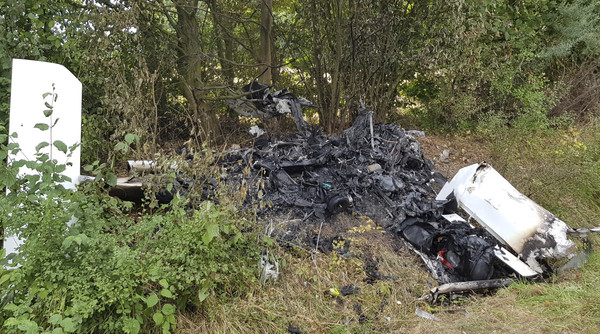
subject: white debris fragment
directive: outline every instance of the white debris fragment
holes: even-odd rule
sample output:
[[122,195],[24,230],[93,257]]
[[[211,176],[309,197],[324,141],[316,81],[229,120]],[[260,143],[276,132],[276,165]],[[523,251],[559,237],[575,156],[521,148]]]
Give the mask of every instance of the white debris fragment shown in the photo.
[[255,125],[251,127],[249,131],[250,134],[256,137],[259,137],[266,133],[265,132],[265,131],[261,129],[256,125]]
[[270,280],[277,281],[279,274],[279,264],[273,255],[270,255],[268,251],[260,257],[259,266],[260,275],[259,280],[263,284]]
[[451,160],[449,160],[450,151],[448,149],[444,149],[442,153],[441,153],[439,158],[441,162],[443,162],[447,163]]
[[442,188],[436,199],[441,200],[454,197],[457,201],[458,206],[462,208],[501,242],[513,250],[534,270],[538,272],[542,270],[535,258],[555,258],[568,257],[575,247],[573,242],[567,239],[566,234],[569,229],[565,223],[521,193],[487,163],[471,165],[460,170],[452,180]]
[[441,319],[434,315],[425,311],[418,307],[417,307],[414,314],[422,318],[435,321],[441,321]]
[[291,106],[289,101],[281,99],[278,102],[276,105],[276,109],[277,113],[282,114],[291,114]]
[[409,130],[408,129],[407,134],[412,136],[415,137],[422,138],[426,137],[425,133],[424,131],[416,130]]

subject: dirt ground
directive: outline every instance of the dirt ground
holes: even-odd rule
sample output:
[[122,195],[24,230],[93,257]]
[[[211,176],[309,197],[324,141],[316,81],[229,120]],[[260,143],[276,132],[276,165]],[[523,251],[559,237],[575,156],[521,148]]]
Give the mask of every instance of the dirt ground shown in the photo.
[[[436,171],[441,173],[449,179],[453,177],[458,170],[469,165],[485,161],[493,164],[493,160],[489,149],[483,142],[474,141],[472,137],[468,139],[457,135],[431,135],[427,134],[424,138],[417,138],[423,150],[425,157],[434,161]],[[443,153],[446,149],[449,155],[444,160]]]

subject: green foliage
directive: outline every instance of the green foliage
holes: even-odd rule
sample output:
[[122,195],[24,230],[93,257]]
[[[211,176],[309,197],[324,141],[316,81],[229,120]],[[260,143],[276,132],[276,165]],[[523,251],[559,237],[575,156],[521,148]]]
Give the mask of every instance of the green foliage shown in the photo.
[[590,59],[594,59],[600,56],[600,4],[594,1],[577,0],[567,3],[562,3],[557,6],[557,12],[550,16],[551,27],[554,33],[552,38],[553,44],[545,49],[542,53],[544,57],[552,59],[567,59],[576,63],[580,63]]
[[[244,292],[244,286],[254,280],[253,271],[247,267],[248,257],[253,253],[246,250],[245,242],[237,227],[231,223],[234,215],[207,202],[198,209],[190,212],[176,199],[170,211],[134,219],[127,215],[130,207],[100,193],[96,184],[86,186],[76,192],[65,190],[52,181],[61,179],[52,171],[53,178],[40,182],[34,187],[30,183],[16,182],[9,198],[2,206],[2,215],[12,219],[3,221],[6,231],[27,239],[18,256],[6,258],[21,265],[20,268],[2,272],[3,276],[10,275],[2,288],[8,295],[2,315],[6,332],[37,328],[48,332],[61,327],[65,332],[99,330],[105,332],[123,331],[133,333],[159,327],[167,331],[175,328],[175,310],[180,307],[199,306],[210,295],[234,296]],[[47,162],[39,165],[40,169],[48,170],[56,169],[57,165]],[[18,186],[30,186],[32,190],[18,192]],[[45,193],[37,195],[33,189],[43,189]],[[72,217],[78,219],[69,226]],[[58,317],[65,318],[58,323]]]
[[75,9],[79,7],[75,2],[67,1],[7,0],[0,0],[0,125],[6,126],[8,119],[12,58],[21,58],[35,60],[57,62],[70,68],[77,51],[73,46],[72,42],[68,37],[79,29],[83,21],[73,18]]
[[[35,161],[16,160],[1,168],[2,183],[11,191],[0,204],[0,220],[7,235],[13,235],[26,240],[19,248],[19,253],[2,256],[2,264],[14,269],[0,269],[0,288],[3,293],[0,311],[3,333],[144,332],[156,331],[169,332],[176,328],[175,314],[179,309],[202,306],[208,297],[221,298],[243,294],[244,287],[255,280],[254,268],[247,266],[255,251],[242,235],[234,213],[206,201],[192,211],[179,196],[174,199],[169,210],[165,208],[152,215],[135,215],[131,205],[105,195],[103,178],[109,184],[112,174],[104,172],[104,164],[94,163],[84,169],[95,174],[97,182],[84,183],[76,192],[66,189],[61,182],[70,181],[60,174],[66,167],[45,153],[37,152]],[[18,152],[18,145],[10,143],[2,146],[2,152]],[[32,170],[28,175],[17,177],[22,166]],[[133,143],[137,137],[128,134],[124,143]],[[61,151],[64,147],[55,142],[55,147]],[[41,131],[53,131],[49,127]]]
[[449,47],[442,49],[441,54],[432,69],[424,74],[430,81],[435,82],[437,95],[425,101],[426,117],[428,124],[441,128],[452,129],[471,128],[492,118],[503,119],[510,123],[518,119],[525,119],[542,124],[548,123],[548,114],[564,95],[563,86],[545,73],[550,63],[540,56],[544,44],[549,38],[548,32],[545,28],[546,21],[557,5],[551,1],[523,1],[517,3],[499,0],[488,1],[468,1],[454,8],[448,15],[454,19],[448,25],[450,43]]

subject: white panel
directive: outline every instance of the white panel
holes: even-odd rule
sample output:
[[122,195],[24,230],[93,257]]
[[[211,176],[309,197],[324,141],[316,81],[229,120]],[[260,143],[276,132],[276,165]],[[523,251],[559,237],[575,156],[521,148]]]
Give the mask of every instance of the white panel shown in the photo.
[[[50,125],[50,118],[44,116],[43,110],[47,109],[44,105],[45,101],[51,103],[50,95],[45,99],[41,96],[47,92],[52,92],[53,83],[58,96],[53,109],[52,122],[58,120],[52,131],[52,141],[60,140],[68,146],[80,143],[81,139],[81,106],[82,86],[80,82],[71,72],[61,65],[44,62],[19,59],[13,59],[11,89],[9,134],[16,132],[18,136],[15,141],[19,143],[22,152],[15,156],[9,155],[10,160],[35,159],[35,146],[44,141],[50,143],[50,130],[44,131],[34,128],[36,123],[45,123]],[[80,171],[80,148],[76,150],[70,158],[51,145],[41,150],[49,154],[52,146],[52,157],[60,163],[73,163],[63,174],[71,178],[73,183],[77,182]]]
[[[35,160],[36,146],[40,143],[45,141],[51,144],[39,152],[49,153],[52,148],[52,158],[63,164],[69,162],[73,165],[68,167],[63,174],[71,178],[72,182],[63,185],[73,189],[80,173],[80,148],[76,148],[70,158],[51,145],[57,140],[61,141],[69,147],[81,142],[81,109],[82,87],[81,83],[71,72],[61,65],[44,62],[19,59],[13,59],[12,67],[9,135],[16,132],[18,137],[8,139],[19,144],[21,151],[16,155],[8,155],[9,162],[22,159]],[[7,236],[4,242],[7,255],[14,252],[23,241],[13,236]],[[53,114],[51,118],[44,116],[43,111],[48,109],[43,102],[52,103],[50,95],[43,99],[43,93],[53,92],[53,83],[57,97],[53,105]],[[38,123],[44,123],[50,126],[58,119],[56,125],[50,130],[42,131],[33,127]],[[28,169],[22,169],[20,173],[27,173]]]
[[565,223],[521,193],[488,164],[482,163],[465,167],[459,171],[453,179],[443,187],[436,199],[443,200],[453,193],[460,207],[479,222],[483,227],[500,241],[521,255],[530,266],[535,265],[533,257],[550,258],[566,257],[574,248],[574,243],[566,238],[568,227]]

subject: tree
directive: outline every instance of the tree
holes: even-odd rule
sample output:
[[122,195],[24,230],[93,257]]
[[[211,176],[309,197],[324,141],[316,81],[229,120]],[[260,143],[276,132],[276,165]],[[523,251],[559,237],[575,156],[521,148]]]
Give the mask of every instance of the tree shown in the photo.
[[259,77],[259,82],[269,85],[272,83],[272,58],[271,60],[272,52],[272,0],[261,0],[261,54],[260,61],[261,65],[259,69],[261,73]]

